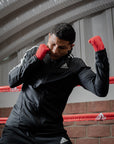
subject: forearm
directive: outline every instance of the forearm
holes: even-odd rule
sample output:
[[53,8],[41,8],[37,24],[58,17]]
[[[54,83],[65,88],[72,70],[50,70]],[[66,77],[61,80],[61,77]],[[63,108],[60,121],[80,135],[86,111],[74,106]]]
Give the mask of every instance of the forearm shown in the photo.
[[109,65],[107,55],[105,50],[101,50],[103,51],[96,52],[96,73],[93,72],[89,67],[85,66],[83,67],[78,76],[79,78],[80,85],[81,85],[86,89],[90,91],[96,95],[102,97],[106,96],[108,92],[109,86]]
[[96,53],[96,71],[95,86],[96,94],[99,96],[106,96],[108,92],[109,86],[109,64],[107,56],[106,50],[102,50],[104,51],[100,51]]
[[49,50],[49,49],[45,44],[41,44],[39,47],[38,49],[38,47],[34,47],[28,50],[25,54],[23,58],[21,63],[14,68],[9,72],[9,84],[11,88],[12,86],[12,88],[17,86],[28,81],[30,80],[28,79],[31,79],[35,71],[38,71],[38,67],[39,69],[41,62],[42,64],[42,61],[46,54]]
[[93,47],[96,53],[96,74],[94,86],[95,88],[94,87],[96,94],[96,95],[101,96],[102,96],[102,97],[107,95],[109,87],[109,65],[106,51],[104,47],[104,44],[100,36],[96,36],[92,37],[89,41],[89,42]]

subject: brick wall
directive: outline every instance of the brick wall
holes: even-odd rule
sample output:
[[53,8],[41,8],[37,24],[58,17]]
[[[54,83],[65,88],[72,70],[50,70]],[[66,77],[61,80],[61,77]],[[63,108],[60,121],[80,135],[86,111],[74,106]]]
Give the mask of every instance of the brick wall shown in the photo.
[[[64,122],[65,129],[67,130],[69,137],[70,137],[73,144],[114,144],[114,120],[106,120],[104,121],[82,121],[68,122]],[[103,101],[91,102],[81,103],[67,104],[67,105],[64,111],[64,115],[69,114],[76,114],[89,113],[93,113],[110,112],[114,112],[114,101],[112,100],[113,101],[109,100],[111,101]]]
[[[8,117],[12,109],[13,108],[0,108],[0,117]],[[0,136],[1,138],[2,131],[4,127],[4,124],[0,124]]]
[[[106,120],[104,121],[82,121],[68,122],[64,122],[65,129],[67,130],[69,137],[70,137],[73,144],[114,144],[114,120]],[[64,115],[69,114],[76,114],[93,113],[110,112],[114,112],[114,100],[110,101],[103,101],[79,103],[67,104],[65,109],[64,111]],[[0,117],[8,117],[12,108],[0,108]],[[2,123],[0,126],[0,137],[2,132],[4,126]]]

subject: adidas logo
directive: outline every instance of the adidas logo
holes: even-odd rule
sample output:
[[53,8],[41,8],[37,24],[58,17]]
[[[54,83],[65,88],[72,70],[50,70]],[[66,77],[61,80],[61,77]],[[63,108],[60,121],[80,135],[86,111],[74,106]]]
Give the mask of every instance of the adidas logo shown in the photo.
[[62,137],[60,143],[61,144],[63,144],[68,141],[66,138]]
[[64,63],[60,68],[68,69],[67,63]]

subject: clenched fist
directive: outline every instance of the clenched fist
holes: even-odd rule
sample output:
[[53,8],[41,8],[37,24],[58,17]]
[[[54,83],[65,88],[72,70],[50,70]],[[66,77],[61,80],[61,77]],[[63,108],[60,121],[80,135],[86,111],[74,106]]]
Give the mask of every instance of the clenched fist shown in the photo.
[[45,44],[41,44],[38,49],[35,55],[36,55],[36,57],[40,60],[41,60],[45,57],[46,53],[50,50]]
[[91,40],[90,38],[88,42],[92,45],[96,53],[98,51],[104,50],[104,45],[100,36],[95,36],[91,38]]

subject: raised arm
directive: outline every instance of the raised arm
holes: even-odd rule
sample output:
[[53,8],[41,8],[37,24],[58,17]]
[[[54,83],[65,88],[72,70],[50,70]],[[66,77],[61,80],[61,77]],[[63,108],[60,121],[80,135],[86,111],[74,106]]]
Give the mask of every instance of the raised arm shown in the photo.
[[40,48],[36,47],[34,47],[26,52],[20,64],[19,64],[15,67],[9,72],[9,84],[11,88],[12,86],[12,88],[17,86],[28,81],[31,77],[33,72],[35,72],[32,70],[37,68],[35,67],[40,67],[41,61],[45,56],[48,51],[49,51],[49,49],[46,45],[42,44],[38,47]]
[[89,68],[85,66],[84,65],[78,76],[80,82],[80,86],[81,85],[88,90],[92,92],[98,96],[103,97],[107,95],[109,87],[109,66],[106,50],[104,47],[104,45],[100,36],[96,36],[92,38],[89,41],[90,45],[91,43],[96,53],[95,55],[96,61],[96,73],[95,73]]

